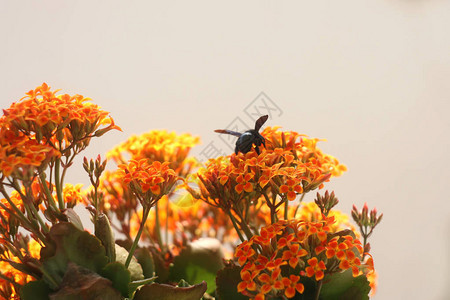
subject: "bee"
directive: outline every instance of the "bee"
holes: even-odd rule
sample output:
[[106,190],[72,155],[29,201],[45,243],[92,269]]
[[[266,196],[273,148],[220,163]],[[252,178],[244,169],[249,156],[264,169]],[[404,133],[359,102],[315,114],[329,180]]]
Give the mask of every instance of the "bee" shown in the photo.
[[225,134],[229,134],[238,137],[235,148],[235,155],[239,152],[245,153],[249,152],[255,145],[255,151],[260,155],[260,151],[259,147],[263,144],[265,148],[265,140],[263,136],[258,132],[262,126],[268,119],[268,115],[264,115],[259,118],[255,123],[255,128],[248,130],[243,133],[236,132],[231,130],[221,129],[215,130],[215,132]]

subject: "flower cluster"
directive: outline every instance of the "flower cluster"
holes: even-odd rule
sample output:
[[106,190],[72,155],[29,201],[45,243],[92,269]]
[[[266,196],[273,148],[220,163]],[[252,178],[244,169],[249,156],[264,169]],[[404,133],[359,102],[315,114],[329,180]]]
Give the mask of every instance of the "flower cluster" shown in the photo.
[[181,177],[185,177],[192,169],[196,164],[195,160],[187,157],[191,149],[200,142],[199,138],[187,133],[183,134],[177,134],[174,132],[168,132],[164,130],[153,130],[138,136],[131,136],[128,140],[109,151],[107,155],[109,159],[113,159],[117,164],[122,164],[126,162],[128,158],[135,160],[147,159],[150,164],[154,161],[165,162],[169,162],[171,168]]
[[31,275],[39,279],[41,263],[35,258],[40,256],[38,248],[51,244],[48,235],[51,226],[59,222],[67,222],[71,213],[67,211],[81,201],[81,185],[64,184],[64,178],[76,155],[88,145],[92,137],[98,137],[113,129],[119,129],[107,113],[81,95],[71,96],[67,94],[59,95],[45,83],[29,92],[24,97],[3,110],[3,115],[0,119],[0,192],[4,198],[0,200],[0,260],[2,273],[0,277],[1,295],[5,298],[15,298],[21,285],[31,280]]
[[288,298],[292,298],[297,292],[302,294],[305,288],[302,282],[301,277],[308,277],[318,282],[322,280],[326,275],[351,269],[353,276],[366,275],[374,269],[371,262],[361,263],[363,249],[359,240],[355,238],[353,233],[346,231],[333,233],[331,226],[336,223],[334,217],[324,217],[321,221],[313,222],[296,219],[287,221],[283,220],[262,228],[259,234],[254,236],[250,240],[242,242],[236,249],[235,256],[238,262],[242,267],[240,274],[242,279],[237,288],[239,292],[253,299],[264,299],[283,295]]
[[[45,144],[53,147],[64,155],[71,151],[77,153],[85,148],[89,143],[91,137],[96,136],[100,136],[113,129],[121,129],[114,124],[113,118],[108,117],[108,113],[100,109],[100,107],[88,101],[91,100],[80,95],[71,96],[67,94],[57,95],[58,90],[52,91],[46,83],[30,91],[19,101],[12,104],[8,109],[4,110],[3,123],[7,124],[10,130],[17,135],[22,134],[34,140],[39,144]],[[107,127],[99,128],[104,125],[108,125]]]
[[150,165],[145,158],[138,161],[132,159],[128,164],[124,164],[119,166],[123,173],[122,175],[123,181],[133,192],[140,201],[143,206],[151,207],[164,195],[168,194],[178,179],[175,171],[169,168],[169,163],[160,163],[159,161],[155,161]]
[[[252,212],[259,212],[254,207],[262,203],[270,209],[271,224],[280,219],[278,215],[284,203],[284,219],[288,219],[289,204],[299,195],[303,195],[312,190],[323,187],[324,183],[332,177],[341,175],[346,169],[336,158],[324,153],[316,147],[317,139],[309,139],[293,131],[283,132],[276,128],[267,127],[262,133],[266,140],[266,148],[258,155],[255,150],[245,154],[240,153],[208,160],[205,168],[200,169],[197,173],[199,191],[186,187],[194,198],[203,200],[209,204],[222,209],[250,239],[252,233],[248,227],[257,227],[255,216],[251,216]],[[245,225],[249,222],[254,222],[249,226]]]
[[23,133],[18,131],[7,122],[5,116],[0,119],[0,174],[4,177],[10,177],[10,176],[21,179],[30,179],[36,170],[42,170],[52,159],[60,156],[60,152],[47,144],[40,144],[36,139],[31,139]]
[[[323,188],[332,177],[341,175],[347,169],[336,158],[321,151],[317,146],[319,140],[291,131],[282,131],[277,127],[267,127],[261,133],[265,140],[265,147],[209,160],[204,167],[194,171],[200,164],[188,154],[199,141],[199,137],[160,130],[155,130],[130,138],[106,154],[119,166],[116,170],[106,171],[107,160],[84,158],[83,165],[92,186],[83,196],[80,184],[65,183],[65,177],[77,154],[89,145],[91,138],[100,136],[117,127],[107,113],[81,95],[60,95],[44,83],[5,110],[0,120],[0,220],[0,299],[34,298],[36,292],[57,297],[62,294],[76,297],[85,288],[66,290],[66,280],[78,281],[87,267],[100,280],[107,279],[107,290],[124,298],[147,296],[145,291],[157,283],[188,282],[195,285],[182,293],[195,292],[196,300],[206,291],[224,299],[235,298],[239,293],[252,299],[283,299],[315,294],[316,299],[332,291],[337,297],[346,295],[340,289],[343,278],[351,278],[351,288],[366,294],[370,287],[375,290],[376,273],[367,240],[383,217],[374,209],[370,212],[366,204],[360,212],[354,207],[351,215],[359,228],[359,234],[344,213],[332,209],[339,202],[334,193],[318,194],[314,202],[302,203],[306,193]],[[91,214],[95,234],[87,233],[73,207],[82,202]],[[113,228],[126,238],[121,241],[115,240]],[[65,262],[55,264],[55,259]]]
[[[128,139],[108,152],[107,157],[120,165],[125,164],[128,159],[138,162],[145,161],[150,165],[156,162],[166,165],[181,179],[187,176],[198,163],[194,158],[188,156],[192,147],[199,143],[199,138],[187,133],[181,134],[164,130],[153,130],[138,136],[132,136]],[[146,224],[147,230],[143,231],[142,238],[148,240],[158,241],[162,231],[165,231],[164,237],[172,236],[171,242],[166,238],[165,244],[185,244],[187,237],[186,232],[190,232],[189,238],[195,239],[204,235],[210,235],[214,230],[214,226],[207,230],[207,220],[220,217],[214,215],[211,209],[204,205],[191,204],[185,208],[180,208],[173,203],[172,197],[176,194],[172,191],[155,203],[154,213],[150,214]],[[120,223],[117,229],[129,239],[136,233],[142,220],[143,211],[139,206],[134,191],[130,189],[129,184],[124,184],[123,177],[124,173],[121,169],[114,171],[106,171],[102,174],[98,187],[98,192],[103,196],[99,198],[99,209],[109,215],[118,219]]]

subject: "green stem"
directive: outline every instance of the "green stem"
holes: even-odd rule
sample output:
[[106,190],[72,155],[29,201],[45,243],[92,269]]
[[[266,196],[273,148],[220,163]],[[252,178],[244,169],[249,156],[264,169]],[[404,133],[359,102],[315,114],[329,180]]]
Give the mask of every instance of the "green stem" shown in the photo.
[[19,210],[7,195],[4,195],[6,199],[13,209],[14,210],[12,210],[2,203],[0,203],[0,207],[5,210],[8,214],[13,215],[19,219],[25,226],[31,227],[32,225],[22,212]]
[[12,208],[15,213],[14,215],[21,221],[25,228],[34,233],[40,240],[44,242],[45,240],[44,236],[42,234],[39,230],[36,230],[35,226],[22,212],[13,202],[10,198],[6,192],[6,191],[3,186],[4,185],[0,185],[0,190],[3,195]]
[[237,233],[241,241],[244,242],[245,240],[241,233],[236,221],[234,217],[231,212],[231,210],[228,214]]
[[323,280],[320,280],[318,283],[317,289],[316,291],[315,300],[319,300],[321,290],[323,282]]
[[285,200],[285,204],[284,219],[287,220],[288,220],[288,214],[289,200],[288,201],[287,196]]
[[53,197],[50,192],[50,191],[46,182],[45,173],[41,172],[41,173],[39,176],[41,184],[41,185],[48,200],[48,202],[50,206],[55,212],[59,212],[59,210],[57,207]]
[[44,231],[46,233],[50,232],[47,226],[40,216],[38,211],[36,209],[32,201],[29,201],[29,206],[31,210],[32,214],[37,220],[40,225],[40,226]]
[[265,192],[263,193],[262,193],[266,201],[266,203],[269,207],[271,212],[271,224],[274,224],[276,219],[275,220],[276,214],[276,209]]
[[17,283],[12,279],[8,277],[2,273],[0,273],[0,278],[13,284],[16,286],[16,285],[21,286]]
[[248,225],[245,221],[241,211],[239,207],[237,206],[235,206],[235,211],[238,215],[241,220],[240,225],[241,223],[241,227],[245,234],[248,240],[250,240],[251,239],[253,235]]
[[64,177],[65,179],[66,172],[68,168],[67,166],[71,164],[76,155],[75,153],[68,159],[66,159],[66,161],[65,166],[67,167],[64,167],[61,177],[61,182],[64,182]]
[[168,236],[169,220],[169,201],[170,201],[168,197],[167,196],[166,209],[166,214],[165,231],[165,242],[167,246],[169,243]]
[[61,186],[62,184],[60,176],[60,163],[61,165],[60,159],[56,159],[55,162],[55,184],[58,202],[60,210],[64,209],[65,208],[63,199],[62,190]]
[[44,269],[46,268],[40,268],[40,269],[42,272],[44,279],[44,280],[49,281],[50,285],[50,288],[55,289],[59,287],[59,285],[57,281]]
[[127,258],[125,264],[125,268],[126,266],[127,270],[130,263],[138,243],[143,230],[144,229],[147,218],[150,211],[150,207],[144,206],[143,211],[143,217],[140,225],[139,230],[131,247]]
[[296,208],[294,214],[293,218],[295,218],[297,214],[297,213],[302,201],[304,198],[306,194],[304,193],[303,193],[299,200],[299,203]]
[[98,190],[98,185],[93,185],[94,189],[94,193],[93,200],[95,209],[94,222],[97,222],[99,211]]

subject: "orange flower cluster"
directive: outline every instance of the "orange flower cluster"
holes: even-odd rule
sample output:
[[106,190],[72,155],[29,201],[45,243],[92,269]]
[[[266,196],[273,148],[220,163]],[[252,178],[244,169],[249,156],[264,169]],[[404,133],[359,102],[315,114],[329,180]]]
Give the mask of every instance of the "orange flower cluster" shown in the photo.
[[45,167],[50,160],[55,157],[59,157],[60,153],[51,146],[39,144],[39,142],[33,139],[29,139],[25,134],[16,131],[5,121],[5,117],[0,118],[0,174],[5,177],[13,176],[19,178],[31,178],[36,169]]
[[[128,140],[109,151],[107,157],[114,160],[118,164],[123,164],[129,159],[138,160],[147,159],[150,164],[154,161],[165,162],[169,162],[172,169],[181,177],[185,177],[192,169],[196,165],[196,161],[188,157],[191,148],[198,144],[200,139],[187,133],[183,134],[177,134],[174,132],[168,132],[164,130],[153,130],[138,136],[131,136]],[[131,156],[128,158],[124,155]]]
[[[14,255],[9,251],[4,251],[0,256],[0,300],[8,300],[15,299],[19,300],[20,298],[19,292],[18,288],[28,282],[35,280],[33,277],[16,269],[12,267],[11,262],[15,264],[21,263],[18,257]],[[28,256],[32,258],[39,259],[41,246],[39,243],[34,240],[30,240],[27,245],[27,249],[22,249],[22,255]],[[11,282],[13,280],[14,284]]]
[[[109,114],[101,109],[96,105],[86,101],[90,100],[80,95],[71,96],[66,94],[57,96],[55,91],[51,91],[49,86],[45,83],[35,89],[28,92],[25,97],[14,103],[7,109],[3,110],[4,114],[0,119],[0,172],[7,177],[11,175],[23,179],[26,175],[29,179],[36,168],[44,168],[49,161],[62,155],[71,156],[83,150],[89,143],[91,137],[100,136],[110,130],[120,128],[115,126],[112,118],[106,116]],[[99,127],[103,125],[110,125],[103,128]]]
[[[47,144],[52,146],[63,153],[67,150],[72,149],[72,151],[78,152],[85,148],[89,143],[90,138],[94,136],[100,136],[112,129],[120,129],[114,122],[112,118],[108,116],[108,112],[102,111],[98,105],[88,102],[91,99],[78,95],[71,96],[67,94],[56,96],[57,91],[51,91],[49,86],[44,83],[42,85],[33,90],[31,90],[19,101],[11,105],[8,109],[4,110],[4,122],[10,125],[10,129],[17,133],[17,131],[35,139],[39,143]],[[110,125],[106,127],[99,129],[101,125]]]
[[174,170],[169,168],[169,163],[160,163],[159,161],[155,161],[150,165],[145,158],[138,161],[132,160],[127,164],[120,165],[119,167],[122,171],[124,184],[128,185],[129,187],[140,201],[142,205],[151,207],[164,195],[168,194],[178,179],[179,179]]
[[317,146],[317,142],[325,140],[314,138],[309,138],[305,135],[300,134],[294,131],[280,131],[278,127],[267,127],[260,133],[266,138],[266,150],[274,150],[277,148],[282,148],[291,152],[297,160],[298,159],[309,166],[314,166],[315,169],[320,169],[322,173],[326,173],[330,172],[333,176],[340,176],[343,172],[347,170],[346,166],[339,163],[339,161],[334,157],[328,154],[323,153]]
[[235,256],[242,268],[241,273],[241,281],[238,285],[239,292],[253,299],[266,299],[266,297],[279,297],[283,295],[288,298],[294,297],[296,293],[304,293],[304,287],[300,280],[301,276],[313,278],[317,281],[323,280],[325,275],[352,269],[353,277],[373,271],[373,262],[368,260],[366,264],[362,264],[360,258],[363,252],[361,243],[347,231],[332,233],[331,227],[335,222],[334,217],[323,217],[322,221],[314,222],[299,220],[282,220],[268,226],[261,228],[260,234],[253,236],[250,240],[245,241],[236,248]]
[[[174,170],[179,179],[185,177],[197,163],[193,158],[189,158],[188,155],[192,147],[199,143],[199,138],[188,134],[177,134],[174,132],[168,132],[164,130],[153,130],[138,136],[133,136],[123,143],[117,146],[108,152],[107,157],[119,164],[125,164],[128,159],[136,161],[146,160],[149,165],[155,162],[164,163]],[[128,185],[123,182],[122,178],[123,174],[122,170],[112,171],[114,172],[105,171],[100,178],[99,192],[104,196],[100,199],[100,209],[109,215],[114,214],[121,223],[120,231],[130,238],[136,234],[142,215],[142,210],[138,212],[138,202]],[[179,229],[181,218],[185,209],[178,210],[172,202],[163,197],[158,205],[160,223],[162,228],[168,230],[164,227],[168,223],[168,229],[171,233],[176,226]],[[147,227],[151,230],[143,232],[143,239],[150,236],[154,233],[155,218],[154,214],[150,214],[147,223]],[[185,217],[193,222],[182,221],[187,225],[193,223],[197,224],[198,219],[196,217],[197,212],[193,207]],[[198,226],[192,225],[193,231],[199,231]],[[169,219],[165,220],[168,213]],[[193,216],[188,214],[193,212]],[[203,215],[199,212],[199,216]]]
[[226,212],[233,211],[242,219],[248,220],[244,213],[252,210],[248,207],[259,202],[260,198],[270,209],[272,217],[278,213],[283,203],[296,199],[297,195],[306,193],[317,188],[322,188],[324,183],[329,180],[331,176],[339,176],[346,168],[333,157],[324,153],[316,147],[317,139],[309,139],[293,131],[283,132],[275,128],[268,127],[261,133],[266,139],[266,149],[258,155],[254,150],[245,154],[240,153],[209,160],[206,164],[206,168],[200,169],[197,173],[199,192],[187,187],[194,198],[202,200],[214,206],[219,207]]

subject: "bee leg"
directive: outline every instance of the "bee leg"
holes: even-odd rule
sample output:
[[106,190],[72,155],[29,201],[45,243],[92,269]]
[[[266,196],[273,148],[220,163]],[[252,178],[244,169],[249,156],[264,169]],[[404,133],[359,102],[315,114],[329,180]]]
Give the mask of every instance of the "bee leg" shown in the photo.
[[260,154],[260,151],[259,146],[255,145],[255,150],[258,155]]

